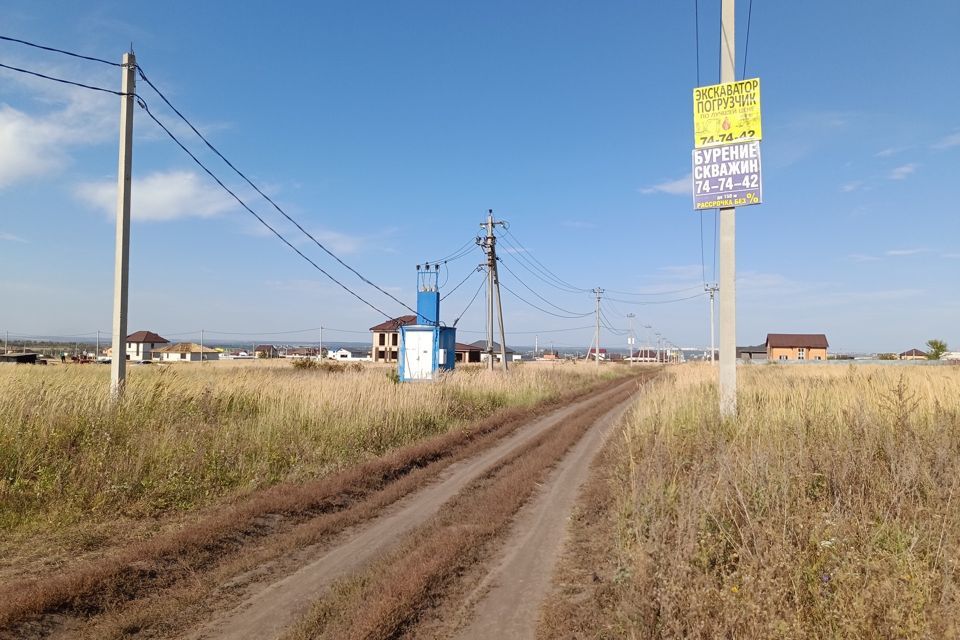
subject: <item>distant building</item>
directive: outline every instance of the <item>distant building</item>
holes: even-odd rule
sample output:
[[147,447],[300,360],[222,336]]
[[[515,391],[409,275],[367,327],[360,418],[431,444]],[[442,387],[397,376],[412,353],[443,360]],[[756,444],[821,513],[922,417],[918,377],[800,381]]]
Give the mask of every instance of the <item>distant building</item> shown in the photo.
[[[169,344],[168,340],[150,331],[138,331],[127,336],[126,341],[126,358],[133,361],[148,360],[153,360],[153,352]],[[112,352],[106,355],[112,355]]]
[[828,341],[824,334],[768,334],[765,344],[768,360],[777,361],[795,360],[800,361],[812,361],[827,360]]
[[274,345],[265,344],[263,345],[257,345],[254,351],[257,358],[275,358],[279,357],[279,353]]
[[[488,358],[488,354],[486,353],[487,345],[486,340],[478,340],[467,346],[478,347],[481,351],[481,362],[486,362]],[[513,361],[518,361],[522,360],[522,356],[506,346],[505,352],[508,362]],[[494,356],[495,362],[502,362],[502,356],[500,344],[495,341],[493,343]]]
[[390,363],[397,362],[399,355],[399,327],[413,325],[417,323],[417,316],[410,314],[391,319],[370,328],[372,335],[372,362],[385,362]]
[[898,354],[898,358],[901,360],[927,360],[927,353],[915,348]]
[[214,349],[209,348],[192,342],[185,342],[171,345],[154,351],[154,358],[162,362],[194,362],[219,360],[220,353]]
[[482,348],[471,344],[455,343],[455,363],[481,363]]
[[749,361],[755,361],[759,360],[766,361],[768,356],[766,345],[758,345],[754,346],[736,347],[736,355],[738,359]]
[[[599,360],[608,360],[608,353],[606,348],[599,348]],[[586,356],[587,360],[595,360],[595,350],[592,346],[587,352]]]
[[328,358],[340,361],[370,361],[370,357],[368,352],[360,350],[352,350],[344,348],[342,348],[328,352]]
[[31,352],[9,352],[7,353],[0,354],[0,363],[27,364],[35,364],[40,363],[45,364],[45,361],[39,359],[39,354]]
[[553,349],[546,349],[541,352],[537,359],[549,361],[558,360],[560,359],[560,355],[558,350]]

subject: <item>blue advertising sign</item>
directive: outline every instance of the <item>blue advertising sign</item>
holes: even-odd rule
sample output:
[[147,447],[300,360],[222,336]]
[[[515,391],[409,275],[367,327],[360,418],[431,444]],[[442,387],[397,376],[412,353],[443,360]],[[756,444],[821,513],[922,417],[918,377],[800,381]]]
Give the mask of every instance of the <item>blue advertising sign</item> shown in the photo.
[[725,145],[694,149],[692,155],[693,203],[696,210],[754,205],[762,203],[762,186],[760,144],[758,140]]

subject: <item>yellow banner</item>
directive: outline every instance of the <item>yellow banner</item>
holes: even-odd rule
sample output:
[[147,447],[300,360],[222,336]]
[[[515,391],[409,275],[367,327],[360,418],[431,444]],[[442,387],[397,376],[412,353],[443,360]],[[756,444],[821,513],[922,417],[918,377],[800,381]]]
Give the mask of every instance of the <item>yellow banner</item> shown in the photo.
[[760,78],[755,78],[741,81],[694,88],[693,95],[695,148],[751,140],[758,140],[762,139],[760,100]]

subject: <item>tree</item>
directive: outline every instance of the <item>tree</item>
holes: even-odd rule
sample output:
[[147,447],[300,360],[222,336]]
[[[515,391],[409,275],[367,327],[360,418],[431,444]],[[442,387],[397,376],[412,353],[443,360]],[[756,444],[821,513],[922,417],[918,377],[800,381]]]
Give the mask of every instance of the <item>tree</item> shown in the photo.
[[943,340],[935,339],[929,339],[926,343],[928,350],[927,358],[931,360],[939,360],[944,353],[948,351],[948,346]]

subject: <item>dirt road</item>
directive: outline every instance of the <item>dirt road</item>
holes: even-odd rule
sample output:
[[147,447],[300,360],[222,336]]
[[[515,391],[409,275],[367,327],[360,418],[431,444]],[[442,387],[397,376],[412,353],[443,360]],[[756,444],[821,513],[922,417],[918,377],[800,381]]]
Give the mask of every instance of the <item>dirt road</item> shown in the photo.
[[576,492],[596,451],[647,375],[607,382],[542,411],[512,410],[461,432],[436,437],[317,483],[263,494],[143,548],[123,549],[100,565],[82,564],[71,572],[26,585],[19,598],[0,605],[0,638],[185,638],[208,640],[312,638],[465,637],[531,637]]

